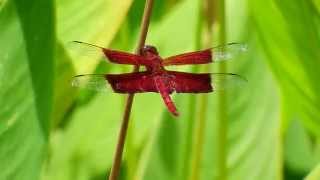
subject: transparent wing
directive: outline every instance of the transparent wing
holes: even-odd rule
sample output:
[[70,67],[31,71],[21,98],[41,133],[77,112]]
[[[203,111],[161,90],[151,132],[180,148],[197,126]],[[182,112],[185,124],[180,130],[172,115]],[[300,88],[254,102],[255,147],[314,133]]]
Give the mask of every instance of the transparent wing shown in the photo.
[[72,41],[71,43],[70,41],[70,46],[74,48],[78,53],[83,54],[91,56],[98,56],[107,58],[110,62],[118,64],[140,65],[144,65],[149,66],[152,64],[149,60],[142,56],[122,51],[114,50],[105,48],[92,44],[84,42],[76,41]]
[[228,60],[234,58],[238,56],[242,53],[246,52],[248,49],[247,45],[242,43],[230,43],[228,44],[219,46],[212,48],[212,58],[213,62]]
[[95,57],[103,57],[105,56],[103,52],[103,47],[96,45],[84,42],[76,41],[72,41],[67,43],[67,48],[73,53],[77,54],[78,56]]
[[248,81],[243,77],[237,74],[229,73],[212,73],[210,74],[211,80],[211,85],[213,89],[213,91],[223,91],[238,88],[240,88],[246,85]]
[[73,87],[77,87],[95,91],[106,92],[113,92],[112,88],[108,82],[106,78],[106,75],[100,74],[87,74],[83,75],[78,75],[73,77],[71,83]]

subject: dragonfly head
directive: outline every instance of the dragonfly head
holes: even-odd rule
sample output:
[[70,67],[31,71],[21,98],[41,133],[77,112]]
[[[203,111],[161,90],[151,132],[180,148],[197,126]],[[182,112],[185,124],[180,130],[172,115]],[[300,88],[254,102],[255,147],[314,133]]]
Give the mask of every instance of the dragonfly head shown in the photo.
[[141,51],[141,54],[144,55],[148,55],[149,53],[154,55],[158,55],[158,53],[157,49],[153,46],[149,45],[145,45]]

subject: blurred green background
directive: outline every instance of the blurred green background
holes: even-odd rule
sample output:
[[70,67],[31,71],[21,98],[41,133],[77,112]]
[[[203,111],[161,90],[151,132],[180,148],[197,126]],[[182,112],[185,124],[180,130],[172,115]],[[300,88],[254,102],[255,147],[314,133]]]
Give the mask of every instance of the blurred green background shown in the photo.
[[[248,86],[223,93],[213,93],[206,96],[199,95],[177,94],[174,98],[181,115],[178,119],[173,118],[168,112],[158,94],[139,94],[135,96],[128,135],[121,170],[121,180],[215,180],[279,180],[320,179],[320,0],[212,0],[214,30],[212,39],[208,39],[206,24],[208,17],[205,12],[205,1],[197,0],[156,0],[146,43],[156,46],[163,57],[206,47],[205,41],[214,46],[222,42],[225,35],[227,42],[246,42],[249,47],[248,53],[223,64],[221,69],[217,64],[210,65],[210,71],[215,72],[223,70],[240,74],[248,79]],[[125,101],[125,95],[110,93],[96,93],[71,87],[70,80],[75,74],[96,73],[119,73],[132,71],[132,66],[113,65],[99,60],[99,57],[89,58],[82,52],[71,52],[67,43],[75,39],[107,47],[133,52],[136,45],[144,4],[143,0],[123,0],[119,1],[107,0],[58,0],[54,1],[34,0],[0,0],[0,179],[7,180],[100,180],[105,179],[110,170]],[[201,71],[192,67],[176,67],[182,71]],[[224,7],[225,19],[221,15]]]

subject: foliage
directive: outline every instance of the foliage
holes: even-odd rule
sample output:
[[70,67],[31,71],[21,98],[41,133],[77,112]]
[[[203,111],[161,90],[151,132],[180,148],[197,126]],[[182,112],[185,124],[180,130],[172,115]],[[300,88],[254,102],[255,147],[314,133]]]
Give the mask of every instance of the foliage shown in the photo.
[[[68,0],[46,1],[0,0],[0,168],[0,179],[57,179],[61,180],[74,179],[105,179],[111,165],[124,105],[124,96],[119,94],[104,94],[75,89],[70,86],[70,80],[73,75],[97,72],[121,73],[130,71],[132,67],[107,64],[96,57],[88,58],[83,52],[70,49],[68,42],[74,40],[84,41],[103,46],[130,51],[135,47],[144,5],[144,0],[129,1],[95,0]],[[228,125],[226,146],[228,150],[228,179],[267,179],[319,179],[320,142],[319,138],[320,118],[320,86],[318,82],[320,62],[320,5],[317,0],[274,0],[268,1],[246,0],[226,0],[226,32],[228,42],[246,42],[249,47],[248,53],[226,63],[229,72],[240,74],[248,79],[248,85],[242,88],[228,91],[224,94],[227,98],[226,106]],[[159,94],[140,94],[135,96],[124,158],[121,171],[121,179],[140,180],[184,179],[191,180],[193,172],[199,174],[198,179],[217,179],[219,173],[217,145],[219,141],[218,130],[218,93],[213,93],[208,96],[207,114],[201,114],[199,95],[176,94],[174,99],[182,117],[175,119],[166,110]],[[202,1],[186,0],[156,1],[147,42],[156,46],[163,57],[197,49],[205,40],[205,28],[206,16],[202,15]],[[203,144],[199,145],[195,139],[199,128],[199,116],[205,117]],[[215,21],[212,46],[217,46],[218,32],[222,22]],[[195,152],[200,152],[201,165],[194,167]],[[190,67],[173,67],[182,71],[196,71]],[[219,70],[214,63],[209,69],[215,71]]]

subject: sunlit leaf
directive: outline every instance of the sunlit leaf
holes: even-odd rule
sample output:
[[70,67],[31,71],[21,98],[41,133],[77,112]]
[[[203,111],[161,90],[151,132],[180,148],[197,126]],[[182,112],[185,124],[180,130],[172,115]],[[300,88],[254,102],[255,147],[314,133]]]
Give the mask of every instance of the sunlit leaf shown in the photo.
[[309,135],[306,130],[302,125],[300,121],[295,120],[294,119],[290,125],[289,125],[287,133],[285,134],[284,149],[285,165],[286,163],[287,168],[290,172],[294,172],[297,174],[302,174],[302,175],[306,174],[316,165],[319,160],[320,159],[316,157],[316,151],[313,141],[312,143],[312,139]]
[[319,165],[311,171],[305,179],[306,180],[318,180],[320,177],[320,165]]
[[[320,39],[319,31],[320,23],[320,16],[315,7],[310,0],[299,0],[294,3],[291,1],[269,1],[266,3],[260,3],[255,1],[251,1],[251,6],[252,16],[255,22],[257,30],[259,33],[260,40],[268,55],[267,61],[273,72],[276,76],[281,88],[286,101],[291,110],[289,113],[295,116],[300,116],[303,123],[307,128],[315,134],[319,135],[320,122],[318,118],[320,115],[320,110],[316,103],[320,100],[319,94],[320,86],[317,82],[319,75],[318,67],[320,66],[320,53],[319,55]],[[292,97],[295,97],[293,101]]]
[[54,52],[54,20],[53,5],[52,1],[26,1],[17,0],[13,1],[8,1],[0,11],[0,24],[1,28],[0,35],[0,97],[0,155],[1,167],[0,179],[38,179],[40,175],[42,163],[47,153],[46,149],[51,115],[52,99]]
[[72,58],[73,64],[75,67],[76,74],[92,72],[100,61],[97,61],[98,56],[89,59],[87,56],[78,51],[68,47],[68,43],[75,40],[87,42],[107,47],[112,41],[124,20],[132,2],[131,0],[127,1],[99,0],[94,1],[86,0],[79,1],[75,0],[71,0],[67,1],[63,0],[57,0],[57,20],[58,38],[61,43],[65,45]]
[[79,40],[107,47],[113,39],[124,20],[129,8],[131,4],[131,1],[109,1],[101,0],[92,2],[90,1],[74,1],[76,0],[62,1],[56,1],[57,7],[57,24],[59,44],[57,48],[56,65],[55,90],[54,113],[54,120],[53,125],[55,126],[60,123],[63,117],[70,109],[76,95],[75,90],[71,88],[70,83],[72,76],[79,74],[92,73],[100,61],[98,60],[99,56],[91,56],[69,46],[70,41]]
[[92,101],[88,104],[77,109],[71,117],[71,119],[65,128],[54,133],[51,145],[52,152],[50,162],[47,167],[49,171],[46,173],[47,179],[58,179],[62,180],[73,179],[91,179],[89,177],[102,175],[106,176],[107,171],[112,159],[117,134],[120,115],[120,109],[122,104],[117,95],[112,93],[110,94],[100,94]]

